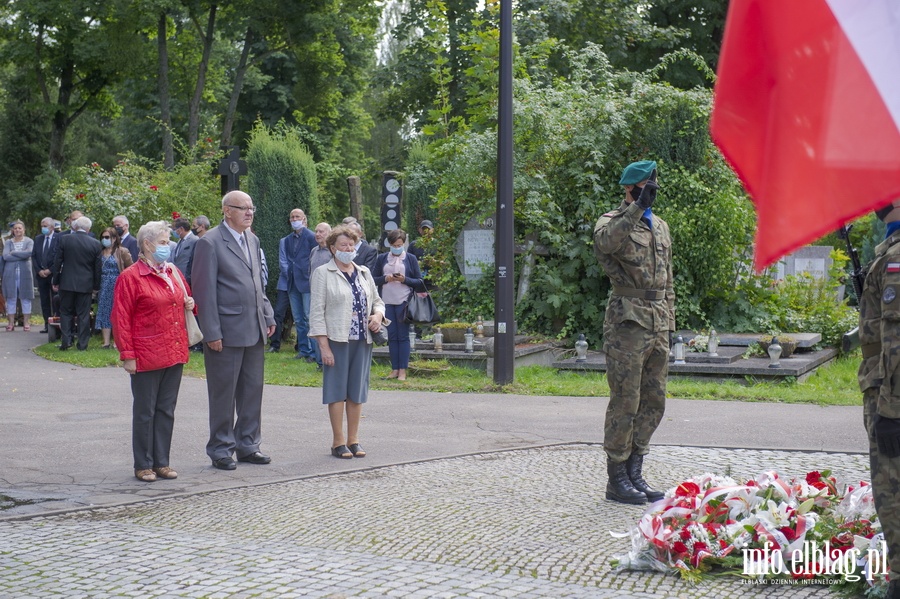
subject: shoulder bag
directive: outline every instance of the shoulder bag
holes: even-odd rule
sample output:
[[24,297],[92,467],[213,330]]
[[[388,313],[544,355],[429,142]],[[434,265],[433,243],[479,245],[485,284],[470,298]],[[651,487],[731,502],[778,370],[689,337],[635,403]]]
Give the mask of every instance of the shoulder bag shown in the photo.
[[[203,341],[203,335],[195,316],[192,310],[185,308],[185,320],[189,346],[193,346]],[[185,299],[189,297],[181,277],[180,273],[176,272],[171,273],[177,280],[183,291]]]
[[440,322],[441,318],[434,302],[432,298],[428,292],[413,292],[409,297],[406,311],[405,322],[411,324],[430,324]]

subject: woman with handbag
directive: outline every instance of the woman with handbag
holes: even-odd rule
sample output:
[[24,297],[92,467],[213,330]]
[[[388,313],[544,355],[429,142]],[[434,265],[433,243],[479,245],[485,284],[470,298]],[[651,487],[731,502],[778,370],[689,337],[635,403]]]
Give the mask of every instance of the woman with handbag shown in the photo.
[[114,227],[109,227],[101,232],[101,279],[95,323],[95,328],[101,331],[103,343],[101,347],[110,350],[112,341],[112,330],[111,317],[114,295],[115,282],[122,271],[133,264],[130,252],[124,247],[120,245],[120,238]]
[[[325,241],[334,258],[313,272],[311,282],[310,326],[309,335],[318,341],[323,364],[323,404],[327,405],[333,436],[330,452],[334,457],[348,459],[367,455],[359,443],[358,434],[362,408],[367,399],[372,352],[372,333],[380,330],[384,319],[385,307],[368,268],[354,263],[358,238],[356,232],[347,226],[341,225],[332,230]],[[343,419],[346,410],[347,430],[345,437],[343,430]]]
[[130,375],[133,398],[132,439],[135,477],[144,482],[177,478],[177,473],[168,464],[174,424],[174,414],[184,365],[189,359],[189,343],[185,319],[185,310],[194,311],[194,304],[186,282],[178,269],[169,263],[169,225],[163,221],[151,221],[142,226],[138,233],[139,260],[120,274],[115,285],[111,322],[116,332],[116,343],[124,369]]
[[408,302],[413,293],[427,291],[415,256],[406,251],[404,246],[407,240],[407,235],[401,228],[388,232],[387,240],[390,245],[390,251],[379,255],[376,261],[373,275],[380,294],[386,306],[386,318],[392,322],[388,327],[388,343],[392,372],[385,378],[403,381],[407,380],[407,370],[411,351],[409,333],[409,325],[405,321]]

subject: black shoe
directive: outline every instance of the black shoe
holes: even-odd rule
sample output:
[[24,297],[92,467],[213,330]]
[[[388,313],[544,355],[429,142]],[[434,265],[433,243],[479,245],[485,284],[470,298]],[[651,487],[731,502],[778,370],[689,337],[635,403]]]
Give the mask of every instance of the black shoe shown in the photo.
[[270,346],[266,351],[268,353],[278,353],[280,350],[280,348]]
[[628,476],[626,468],[626,462],[615,463],[610,460],[607,461],[608,480],[606,491],[606,499],[627,504],[639,505],[647,503],[647,496],[642,492],[635,489]]
[[71,347],[70,345],[60,344],[57,348],[61,351],[66,351]]
[[626,469],[629,479],[636,490],[645,494],[647,498],[651,503],[657,501],[665,496],[664,492],[652,489],[642,475],[642,469],[643,455],[632,454],[626,462]]
[[212,465],[216,468],[222,470],[236,470],[236,462],[230,457],[224,457],[212,461]]
[[260,465],[269,464],[271,460],[270,456],[264,454],[258,451],[253,453],[246,456],[240,457],[238,459],[239,462],[243,462]]
[[316,361],[314,356],[306,356],[303,358],[305,362],[310,363],[315,363]]
[[38,332],[40,333],[48,333],[48,328],[45,327]]

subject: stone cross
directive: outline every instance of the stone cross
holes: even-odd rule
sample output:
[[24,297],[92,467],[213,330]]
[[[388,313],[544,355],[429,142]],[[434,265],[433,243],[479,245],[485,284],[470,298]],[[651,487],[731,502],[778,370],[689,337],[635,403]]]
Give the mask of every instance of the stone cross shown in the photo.
[[240,159],[240,146],[223,146],[220,148],[229,152],[219,163],[217,173],[221,178],[221,191],[223,196],[227,193],[231,191],[240,189],[240,185],[239,176],[247,174],[247,166],[246,162]]

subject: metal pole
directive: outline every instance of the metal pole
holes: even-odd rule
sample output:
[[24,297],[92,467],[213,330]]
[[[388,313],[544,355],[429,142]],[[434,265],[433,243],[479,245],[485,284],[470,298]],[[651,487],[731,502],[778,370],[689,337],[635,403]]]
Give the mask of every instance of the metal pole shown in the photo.
[[515,319],[514,284],[514,228],[513,195],[513,161],[512,28],[512,0],[500,0],[500,50],[498,116],[498,160],[496,213],[497,217],[497,227],[495,245],[495,295],[494,382],[501,385],[512,383],[514,379]]

